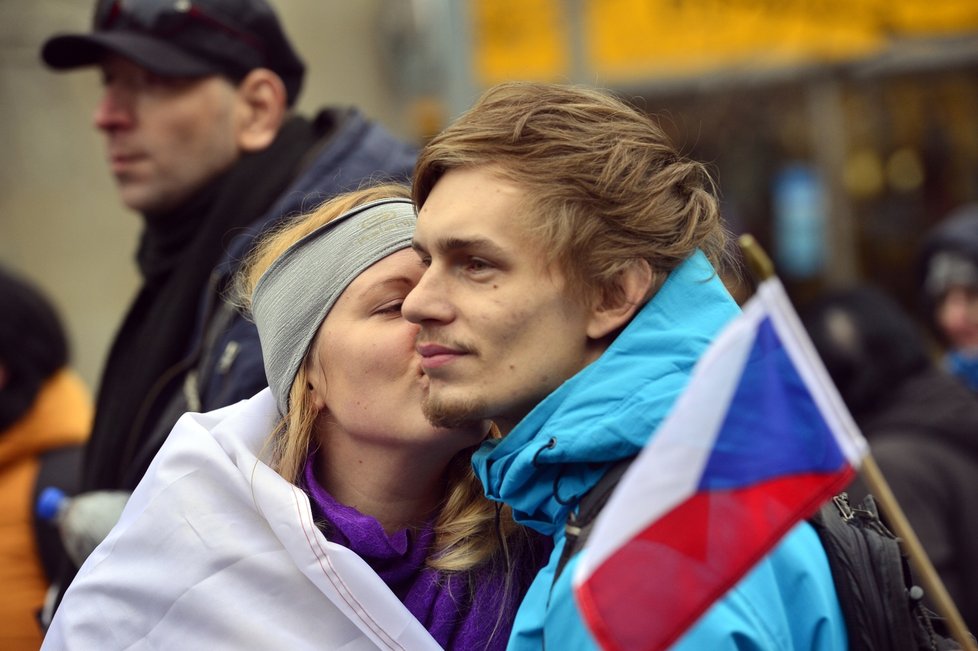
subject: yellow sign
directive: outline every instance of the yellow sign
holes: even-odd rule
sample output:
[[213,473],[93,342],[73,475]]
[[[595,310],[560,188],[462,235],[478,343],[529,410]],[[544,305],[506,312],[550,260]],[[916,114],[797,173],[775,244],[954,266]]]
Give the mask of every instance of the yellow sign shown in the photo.
[[880,52],[897,39],[978,34],[978,0],[577,0],[472,0],[474,26],[476,75],[483,85],[517,77],[550,80],[568,78],[572,35],[570,12],[580,7],[580,48],[583,72],[607,82],[688,76],[731,71],[747,71],[854,60]]
[[554,81],[565,75],[569,64],[569,42],[564,3],[560,0],[471,0],[474,42],[473,59],[477,78],[484,86],[510,79],[525,79]]
[[857,57],[874,51],[882,45],[879,30],[865,29],[873,14],[866,3],[850,0],[825,0],[821,2],[740,0],[593,0],[587,3],[586,18],[590,62],[594,69],[611,78],[688,76],[718,69],[745,68],[758,69],[797,64],[815,59],[821,61]]

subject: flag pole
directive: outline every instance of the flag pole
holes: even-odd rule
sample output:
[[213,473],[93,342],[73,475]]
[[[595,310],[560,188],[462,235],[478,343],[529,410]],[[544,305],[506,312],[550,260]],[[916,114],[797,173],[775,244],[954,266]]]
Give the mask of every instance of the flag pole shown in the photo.
[[[860,472],[903,547],[915,572],[938,612],[947,622],[951,634],[964,651],[978,651],[958,610],[896,499],[871,453],[867,452],[861,463]],[[751,234],[743,234],[738,241],[749,267],[758,280],[762,281],[775,276],[773,263]]]

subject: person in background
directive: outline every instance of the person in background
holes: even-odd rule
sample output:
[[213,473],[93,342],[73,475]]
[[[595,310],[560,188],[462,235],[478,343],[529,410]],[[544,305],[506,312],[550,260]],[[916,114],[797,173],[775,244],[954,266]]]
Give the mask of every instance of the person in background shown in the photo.
[[[845,402],[867,440],[879,467],[970,629],[978,631],[978,519],[969,517],[978,494],[978,401],[968,389],[935,365],[929,354],[926,340],[911,317],[883,291],[870,285],[828,291],[803,309],[802,318],[817,350]],[[867,488],[857,481],[849,490],[853,505],[865,496]]]
[[59,544],[56,530],[38,521],[33,515],[39,483],[54,483],[67,492],[76,491],[78,460],[91,425],[92,411],[91,398],[81,379],[69,368],[69,346],[59,315],[36,286],[0,266],[0,586],[0,648],[11,651],[36,650],[41,642],[41,630],[37,618],[55,567]]
[[83,566],[55,616],[44,647],[127,648],[138,643],[158,648],[313,649],[356,648],[368,640],[382,648],[504,649],[515,610],[544,554],[509,514],[486,499],[469,463],[472,451],[489,434],[490,423],[477,419],[446,430],[430,425],[420,408],[427,384],[413,343],[418,328],[401,317],[400,304],[424,271],[409,248],[416,218],[406,186],[384,185],[343,195],[265,237],[242,271],[239,291],[259,330],[270,387],[253,398],[215,412],[188,415],[181,419],[127,505],[120,523]]
[[[94,114],[94,126],[105,135],[105,158],[124,205],[141,215],[144,225],[136,257],[143,282],[111,344],[97,393],[95,419],[82,474],[82,491],[133,490],[181,413],[216,409],[253,395],[266,385],[255,327],[222,300],[237,265],[259,232],[342,191],[358,188],[365,180],[408,179],[416,151],[352,108],[325,108],[310,120],[293,112],[306,69],[271,7],[263,0],[198,0],[188,3],[147,0],[98,0],[90,33],[55,35],[45,42],[40,56],[55,71],[97,66],[102,74],[103,92]],[[63,583],[68,582],[75,568],[67,561]]]
[[978,202],[957,207],[926,235],[920,250],[920,264],[924,301],[928,320],[947,349],[945,368],[973,390],[978,392]]
[[[479,418],[493,418],[504,437],[485,442],[472,458],[487,495],[512,507],[516,520],[554,539],[553,553],[532,584],[518,612],[510,642],[510,649],[596,649],[597,642],[585,625],[570,583],[581,554],[574,554],[558,576],[554,576],[565,546],[567,517],[616,462],[635,456],[644,446],[687,385],[693,368],[723,326],[740,312],[715,269],[730,259],[714,186],[704,166],[681,155],[655,121],[607,93],[580,87],[512,82],[489,89],[474,106],[423,147],[415,170],[413,194],[419,213],[414,246],[427,270],[401,307],[406,318],[420,326],[417,345],[430,386],[424,409],[435,424],[447,425]],[[824,548],[812,526],[802,521],[675,642],[678,649],[845,649],[846,629]]]

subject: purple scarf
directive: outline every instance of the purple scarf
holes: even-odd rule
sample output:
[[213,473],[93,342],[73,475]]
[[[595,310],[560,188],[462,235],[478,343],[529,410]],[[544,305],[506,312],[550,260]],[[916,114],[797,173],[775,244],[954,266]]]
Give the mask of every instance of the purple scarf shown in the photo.
[[310,496],[314,517],[327,539],[351,549],[366,561],[444,649],[501,651],[505,649],[516,610],[538,567],[533,559],[539,554],[518,555],[510,571],[512,583],[507,595],[504,589],[506,567],[486,564],[468,573],[440,573],[426,566],[425,561],[434,542],[433,519],[417,529],[404,529],[388,535],[377,520],[337,501],[320,485],[314,474],[314,454],[310,454],[304,470],[302,487]]

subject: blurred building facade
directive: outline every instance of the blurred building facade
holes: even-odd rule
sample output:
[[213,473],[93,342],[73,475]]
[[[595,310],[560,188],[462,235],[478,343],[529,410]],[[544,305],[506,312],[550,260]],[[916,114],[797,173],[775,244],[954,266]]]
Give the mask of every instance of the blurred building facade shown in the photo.
[[[793,297],[800,302],[829,285],[867,278],[888,290],[908,307],[916,307],[912,257],[920,235],[956,204],[978,199],[978,3],[973,0],[356,0],[272,0],[310,69],[298,110],[308,113],[324,103],[355,104],[403,137],[422,142],[468,106],[489,85],[506,79],[530,79],[588,84],[613,90],[656,116],[690,155],[710,163],[721,188],[724,214],[734,232],[751,232],[772,254]],[[133,255],[140,219],[120,207],[91,118],[99,91],[95,71],[56,75],[43,68],[37,56],[41,42],[54,31],[83,29],[90,19],[91,2],[78,0],[0,0],[0,108],[0,261],[25,273],[49,293],[65,315],[81,373],[91,384],[97,380],[107,345],[137,284]]]

